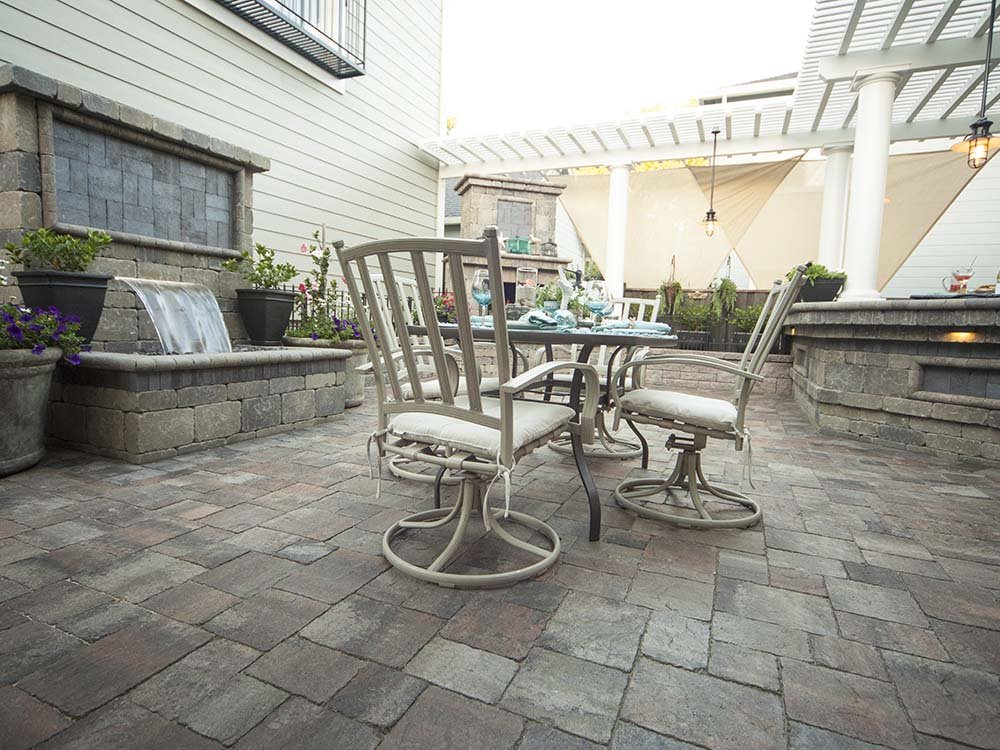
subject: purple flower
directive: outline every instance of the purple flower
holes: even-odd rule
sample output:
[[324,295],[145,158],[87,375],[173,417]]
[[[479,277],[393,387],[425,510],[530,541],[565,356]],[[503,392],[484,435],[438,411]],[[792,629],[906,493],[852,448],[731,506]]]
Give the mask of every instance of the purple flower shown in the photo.
[[310,337],[312,340],[316,340],[319,338],[319,334],[315,332],[311,333]]
[[26,323],[31,321],[35,317],[30,313],[25,313],[20,316],[20,322]]
[[33,331],[34,332],[40,332],[44,330],[44,327],[39,324],[35,323],[30,325],[29,326],[29,330]]
[[0,316],[3,320],[5,322],[10,324],[14,324],[14,319],[12,315],[4,311]]
[[90,344],[84,344],[80,346],[82,352],[90,352],[92,348]]
[[41,355],[46,348],[44,344],[37,344],[31,349],[32,354],[37,355]]
[[22,330],[18,327],[16,323],[13,323],[6,328],[7,333],[17,342],[20,343],[23,339],[24,334]]
[[66,316],[65,316],[64,320],[68,323],[72,324],[81,322],[81,317],[71,314]]
[[81,361],[79,354],[74,353],[67,356],[67,361],[72,365],[80,365]]
[[60,312],[57,307],[51,306],[49,307],[48,308],[48,312],[51,314],[55,316],[60,316]]

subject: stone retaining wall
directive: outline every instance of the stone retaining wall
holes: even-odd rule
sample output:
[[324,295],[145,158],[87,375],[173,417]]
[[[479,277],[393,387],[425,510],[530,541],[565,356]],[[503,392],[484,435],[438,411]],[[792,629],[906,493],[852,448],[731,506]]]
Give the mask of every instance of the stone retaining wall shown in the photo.
[[344,411],[347,351],[328,349],[269,349],[228,354],[153,356],[100,353],[83,354],[80,367],[59,366],[50,399],[49,434],[55,444],[141,464],[254,437],[260,437],[335,417]]
[[820,429],[865,440],[949,458],[977,458],[1000,462],[1000,391],[1000,299],[979,299],[882,301],[863,303],[815,303],[794,305],[788,321],[793,337],[792,393],[809,418]]

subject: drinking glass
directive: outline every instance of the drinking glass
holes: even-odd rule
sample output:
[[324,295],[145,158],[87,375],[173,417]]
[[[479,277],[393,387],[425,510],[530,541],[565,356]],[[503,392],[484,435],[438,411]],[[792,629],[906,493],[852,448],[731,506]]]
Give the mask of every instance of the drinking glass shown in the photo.
[[613,309],[609,292],[606,283],[602,280],[592,280],[586,284],[584,304],[589,309],[596,319],[608,315]]
[[522,267],[516,269],[516,282],[515,291],[516,305],[532,308],[536,305],[538,269],[530,267]]
[[[471,288],[471,294],[482,309],[488,307],[491,302],[491,291],[489,275],[487,270],[483,269],[475,270]],[[480,309],[481,315],[484,311]]]

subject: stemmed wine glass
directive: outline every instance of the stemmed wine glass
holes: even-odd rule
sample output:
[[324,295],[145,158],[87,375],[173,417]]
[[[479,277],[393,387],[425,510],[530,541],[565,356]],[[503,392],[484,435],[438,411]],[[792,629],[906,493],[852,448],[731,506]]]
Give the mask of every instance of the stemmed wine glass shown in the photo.
[[601,280],[593,280],[587,283],[585,290],[585,297],[584,304],[591,312],[595,317],[595,322],[600,322],[596,319],[608,315],[612,310],[611,298],[605,281]]
[[471,293],[473,297],[480,306],[480,313],[484,314],[483,308],[489,307],[491,300],[491,290],[488,270],[482,269],[478,269],[474,273],[471,289]]

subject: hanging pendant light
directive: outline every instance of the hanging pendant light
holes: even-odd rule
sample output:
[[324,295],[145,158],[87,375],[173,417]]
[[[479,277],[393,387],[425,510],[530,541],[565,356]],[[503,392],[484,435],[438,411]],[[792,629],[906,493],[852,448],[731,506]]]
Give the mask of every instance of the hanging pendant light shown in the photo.
[[716,164],[717,140],[720,132],[719,128],[712,129],[713,139],[713,148],[711,164],[710,205],[708,210],[702,223],[706,234],[709,238],[713,236],[719,224],[714,207],[714,199]]
[[978,169],[985,165],[989,157],[990,150],[1000,146],[1000,136],[991,135],[990,129],[993,123],[986,116],[989,76],[991,64],[993,28],[996,17],[996,0],[991,0],[991,8],[989,25],[987,31],[987,46],[982,88],[982,100],[978,118],[971,126],[971,132],[960,142],[953,145],[951,150],[967,154],[967,164],[974,169]]

